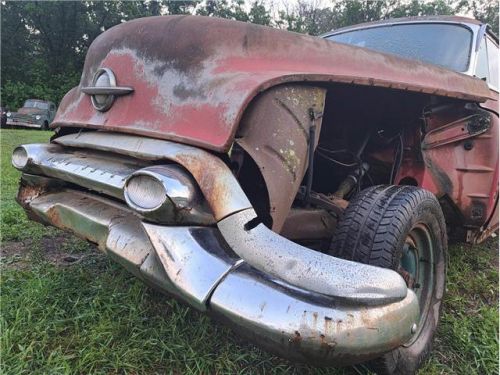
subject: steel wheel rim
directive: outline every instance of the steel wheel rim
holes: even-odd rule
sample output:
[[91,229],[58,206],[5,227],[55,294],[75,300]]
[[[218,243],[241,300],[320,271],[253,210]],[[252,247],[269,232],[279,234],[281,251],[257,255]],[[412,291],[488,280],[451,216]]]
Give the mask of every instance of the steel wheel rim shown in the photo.
[[419,337],[430,309],[435,285],[435,278],[434,271],[435,265],[434,252],[434,242],[429,228],[424,223],[417,223],[410,231],[406,237],[402,252],[399,269],[409,288],[413,290],[418,298],[420,310],[420,317],[417,323],[417,328],[409,342],[403,346],[409,346]]

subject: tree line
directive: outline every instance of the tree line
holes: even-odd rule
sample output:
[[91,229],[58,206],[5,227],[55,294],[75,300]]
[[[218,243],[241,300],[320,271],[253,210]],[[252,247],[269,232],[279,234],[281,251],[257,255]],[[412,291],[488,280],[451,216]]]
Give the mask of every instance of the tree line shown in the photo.
[[1,7],[1,102],[12,109],[18,108],[26,98],[39,98],[59,103],[65,93],[78,84],[86,53],[92,41],[102,32],[117,24],[139,17],[175,14],[192,14],[218,17],[254,23],[312,35],[319,35],[330,30],[359,23],[397,17],[432,15],[470,14],[484,22],[488,22],[498,35],[498,4],[496,0],[471,1],[461,0],[433,0],[424,2],[420,0],[359,1],[347,0],[332,0],[329,4],[319,0],[297,0],[292,3],[281,0],[268,1],[250,0],[149,0],[143,1],[2,1]]

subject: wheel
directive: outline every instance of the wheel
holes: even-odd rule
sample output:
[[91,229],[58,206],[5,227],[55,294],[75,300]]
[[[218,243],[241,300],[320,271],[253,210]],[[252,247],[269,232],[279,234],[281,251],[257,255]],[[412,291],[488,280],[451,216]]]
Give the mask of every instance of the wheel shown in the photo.
[[445,286],[447,245],[446,228],[443,213],[435,196],[428,191],[412,186],[375,186],[362,191],[356,195],[344,212],[337,225],[329,251],[331,255],[363,263],[395,270],[401,274],[409,288],[413,289],[419,301],[421,315],[412,337],[407,343],[366,364],[378,374],[414,374],[428,357],[431,351],[433,337],[439,320]]
[[49,125],[47,121],[44,121],[43,125],[41,126],[41,130],[47,130],[49,129]]

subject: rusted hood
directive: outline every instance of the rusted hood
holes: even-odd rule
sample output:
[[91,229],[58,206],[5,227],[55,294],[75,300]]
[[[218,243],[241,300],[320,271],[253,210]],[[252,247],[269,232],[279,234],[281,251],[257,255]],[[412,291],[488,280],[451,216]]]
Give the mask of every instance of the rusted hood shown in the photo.
[[[208,17],[186,16],[164,16],[138,19],[113,27],[98,37],[89,48],[80,85],[64,96],[52,127],[72,126],[105,129],[179,141],[218,151],[225,151],[230,147],[241,116],[248,103],[258,92],[278,83],[304,80],[348,82],[355,84],[380,86],[484,102],[491,94],[483,81],[437,67],[313,37],[251,24]],[[133,93],[118,97],[108,112],[100,113],[93,108],[89,96],[81,91],[82,87],[91,86],[94,73],[100,68],[109,68],[114,72],[118,85],[134,87]]]

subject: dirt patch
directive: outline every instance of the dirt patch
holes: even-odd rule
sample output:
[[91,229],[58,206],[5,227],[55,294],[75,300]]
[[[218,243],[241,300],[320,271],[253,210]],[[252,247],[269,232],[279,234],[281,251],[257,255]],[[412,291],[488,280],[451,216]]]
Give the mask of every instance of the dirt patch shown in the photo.
[[25,242],[18,241],[20,242],[5,242],[1,244],[0,248],[0,252],[1,266],[14,269],[24,269],[28,267],[30,262],[30,252]]
[[[2,269],[3,267],[20,270],[25,269],[35,262],[40,261],[45,261],[54,265],[63,267],[73,265],[79,263],[84,259],[93,256],[98,256],[97,248],[92,249],[92,246],[65,233],[52,237],[45,237],[37,241],[30,240],[20,241],[10,241],[2,243],[0,247],[0,257]],[[81,251],[82,245],[88,248],[88,251]]]

